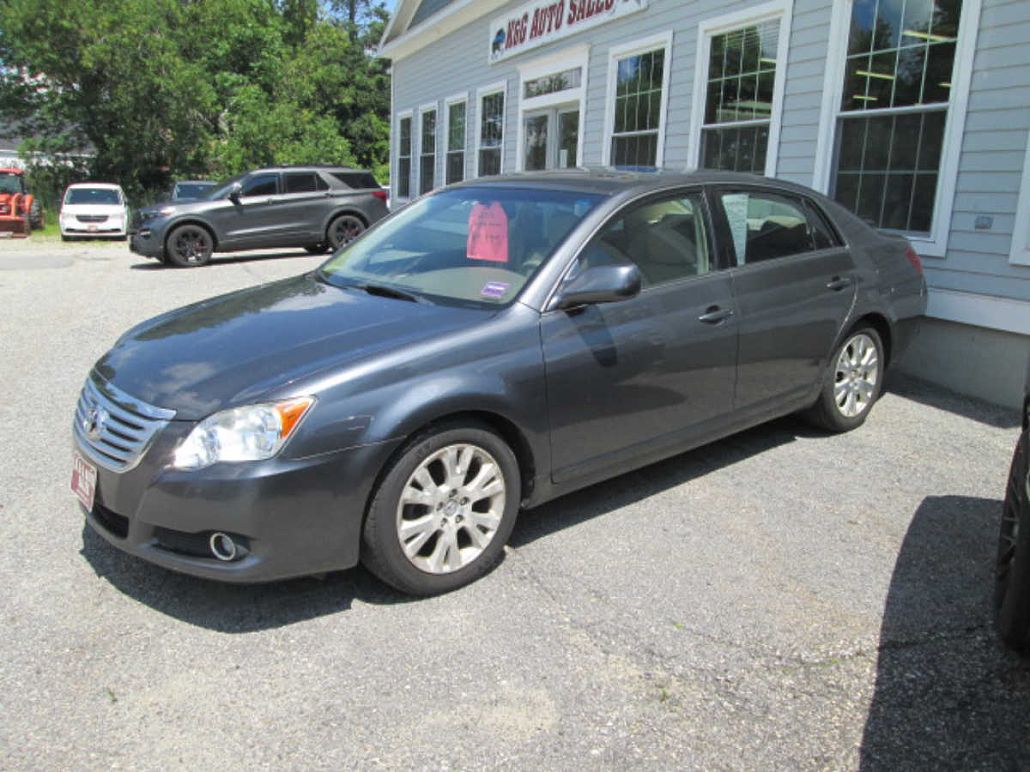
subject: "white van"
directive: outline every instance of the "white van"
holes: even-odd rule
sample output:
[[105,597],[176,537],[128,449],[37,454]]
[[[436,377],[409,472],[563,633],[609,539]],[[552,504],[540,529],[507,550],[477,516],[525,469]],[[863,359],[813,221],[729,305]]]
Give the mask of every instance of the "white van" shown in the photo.
[[114,184],[89,182],[70,185],[64,194],[59,219],[62,240],[89,237],[113,237],[125,240],[127,235],[128,209],[124,193],[120,186]]

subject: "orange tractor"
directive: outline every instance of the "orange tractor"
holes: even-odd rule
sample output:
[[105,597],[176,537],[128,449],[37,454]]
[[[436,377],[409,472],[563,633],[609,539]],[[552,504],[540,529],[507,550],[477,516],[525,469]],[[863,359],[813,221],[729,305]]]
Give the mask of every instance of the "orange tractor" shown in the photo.
[[42,228],[42,213],[39,203],[26,189],[23,170],[15,168],[0,168],[0,233],[11,233],[13,237],[28,237],[32,228]]

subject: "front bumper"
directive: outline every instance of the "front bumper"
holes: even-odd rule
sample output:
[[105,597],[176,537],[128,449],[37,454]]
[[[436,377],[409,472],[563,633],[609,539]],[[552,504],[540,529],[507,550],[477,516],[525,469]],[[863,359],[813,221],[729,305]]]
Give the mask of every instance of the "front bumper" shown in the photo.
[[158,232],[148,226],[143,226],[137,229],[131,229],[129,233],[129,248],[131,252],[147,257],[159,259],[163,258],[164,254],[162,231]]
[[117,224],[105,223],[89,224],[76,222],[69,224],[59,223],[60,231],[63,236],[80,237],[125,237],[128,233],[126,224]]
[[[171,452],[194,424],[190,422],[173,422],[158,435],[138,466],[120,474],[99,466],[93,509],[84,513],[91,528],[117,549],[169,569],[205,578],[238,583],[262,582],[353,567],[358,561],[363,513],[378,469],[393,448],[393,444],[361,447],[301,460],[275,459],[263,462],[215,465],[202,470],[177,470],[170,467]],[[247,554],[231,562],[220,561],[205,549],[213,532],[229,533],[244,546]],[[89,451],[76,442],[77,451],[90,459]]]

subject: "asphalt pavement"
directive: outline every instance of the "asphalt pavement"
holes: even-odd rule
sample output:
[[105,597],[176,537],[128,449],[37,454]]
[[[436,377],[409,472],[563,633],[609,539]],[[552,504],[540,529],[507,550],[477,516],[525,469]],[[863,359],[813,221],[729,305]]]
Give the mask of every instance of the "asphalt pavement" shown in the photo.
[[1001,648],[991,624],[992,563],[1005,478],[1016,435],[1016,415],[896,377],[864,428],[832,437],[790,417],[522,513],[503,563],[481,582],[446,596],[413,602],[384,587],[362,569],[262,586],[228,586],[181,576],[125,556],[87,530],[70,489],[70,426],[77,394],[91,365],[126,327],[193,300],[311,270],[320,260],[294,251],[222,258],[199,270],[172,270],[130,254],[124,243],[65,244],[37,237],[0,243],[0,769],[317,769],[998,769],[1030,768],[1030,665]]

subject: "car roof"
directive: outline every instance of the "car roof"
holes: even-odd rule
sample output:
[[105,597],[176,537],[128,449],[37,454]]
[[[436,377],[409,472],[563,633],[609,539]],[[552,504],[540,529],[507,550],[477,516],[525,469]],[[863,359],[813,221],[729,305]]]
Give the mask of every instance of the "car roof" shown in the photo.
[[701,170],[685,171],[681,170],[627,171],[609,168],[578,168],[574,169],[538,172],[522,172],[468,180],[454,187],[467,187],[489,185],[567,190],[611,196],[626,192],[645,193],[649,190],[662,190],[672,187],[705,184],[759,185],[767,188],[810,195],[815,192],[803,186],[781,180],[743,173]]
[[198,184],[211,185],[213,186],[219,184],[217,181],[211,180],[195,179],[197,180],[187,179],[182,180],[178,180],[174,183],[175,185],[186,184]]
[[93,188],[118,190],[122,190],[120,186],[112,183],[94,182],[85,182],[81,183],[75,183],[68,186],[68,189]]
[[326,171],[335,171],[353,173],[370,173],[367,169],[356,168],[337,165],[323,164],[310,164],[308,165],[286,165],[263,167],[252,170],[248,173],[275,172],[306,171],[313,171],[317,170]]

